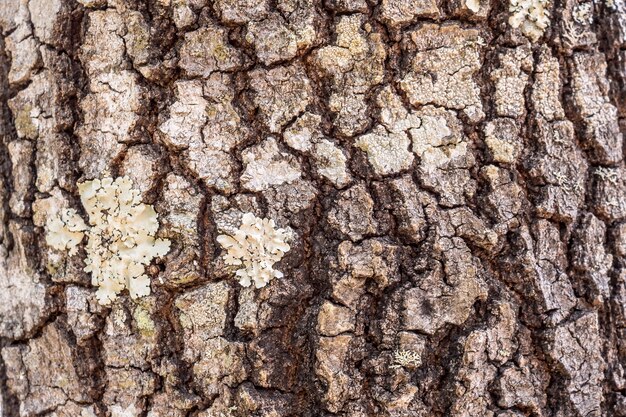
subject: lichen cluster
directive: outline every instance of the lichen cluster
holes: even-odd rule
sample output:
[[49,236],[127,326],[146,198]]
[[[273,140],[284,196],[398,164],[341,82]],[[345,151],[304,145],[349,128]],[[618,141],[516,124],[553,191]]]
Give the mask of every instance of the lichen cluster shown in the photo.
[[593,23],[593,3],[582,3],[577,6],[574,10],[572,15],[574,19],[578,24],[583,25],[589,25]]
[[510,0],[509,10],[512,14],[509,18],[509,24],[514,28],[519,28],[523,34],[535,42],[542,36],[545,30],[550,25],[550,15],[547,8],[548,4],[548,0]]
[[290,246],[286,243],[287,237],[287,231],[276,227],[273,219],[265,219],[257,218],[253,213],[247,213],[243,215],[241,227],[232,235],[221,235],[217,237],[217,241],[227,252],[224,256],[224,260],[227,265],[243,266],[235,272],[242,286],[249,287],[253,280],[256,288],[264,287],[271,279],[283,277],[283,273],[273,268],[274,263],[280,261],[286,252],[290,250]]
[[409,350],[399,350],[394,352],[393,364],[389,367],[394,368],[398,368],[402,367],[415,368],[421,366],[422,362],[421,355],[417,352]]
[[166,254],[169,250],[170,240],[154,238],[159,226],[157,214],[152,206],[141,203],[139,190],[133,189],[132,182],[127,176],[114,179],[107,177],[84,182],[78,185],[81,201],[89,219],[89,228],[73,209],[65,210],[47,220],[47,243],[55,249],[69,250],[70,255],[76,253],[78,245],[86,232],[88,239],[85,249],[87,253],[84,270],[91,273],[93,285],[98,287],[96,297],[101,304],[108,305],[125,289],[129,290],[130,295],[133,299],[150,294],[150,279],[145,273],[145,266],[155,258]]
[[63,209],[55,216],[49,218],[47,224],[48,232],[46,236],[46,241],[48,245],[58,250],[67,250],[71,256],[77,253],[78,245],[84,237],[84,231],[88,230],[82,218],[77,213],[76,209]]

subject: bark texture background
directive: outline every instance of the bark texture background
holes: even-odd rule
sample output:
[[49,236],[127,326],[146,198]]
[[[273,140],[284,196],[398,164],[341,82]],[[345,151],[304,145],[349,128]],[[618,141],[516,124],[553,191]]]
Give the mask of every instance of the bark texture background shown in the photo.
[[[623,155],[626,126],[626,1],[555,0],[549,7],[551,25],[536,43],[509,26],[508,2],[475,0],[4,0],[0,1],[0,399],[3,416],[93,417],[464,416],[626,416],[626,175]],[[134,303],[126,294],[109,309],[98,305],[83,263],[84,249],[72,257],[46,246],[44,225],[53,207],[73,207],[82,212],[75,184],[105,175],[131,177],[146,203],[154,204],[160,217],[159,235],[174,242],[170,254],[150,267],[153,294]],[[215,237],[236,227],[246,211],[292,229],[291,250],[276,267],[286,275],[260,290],[240,287],[223,261]],[[399,352],[415,360],[397,361]]]

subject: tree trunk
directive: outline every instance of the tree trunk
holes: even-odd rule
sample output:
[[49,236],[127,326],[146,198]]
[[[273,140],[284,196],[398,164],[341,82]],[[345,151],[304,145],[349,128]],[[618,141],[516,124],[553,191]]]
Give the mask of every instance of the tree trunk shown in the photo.
[[[626,416],[626,179],[623,135],[626,130],[626,0],[553,0],[539,17],[544,0],[493,1],[477,0],[1,0],[0,17],[0,415],[67,417],[422,416],[427,417]],[[158,212],[158,238],[172,242],[168,252],[145,267],[151,286],[150,295],[132,298],[127,290],[107,306],[98,302],[93,272],[85,272],[95,226],[78,186],[93,179],[128,177],[141,200]],[[273,267],[285,275],[260,288],[242,286],[217,236],[236,234],[246,213],[273,221],[288,237],[289,248]],[[71,207],[90,229],[73,254],[51,244],[52,220]]]

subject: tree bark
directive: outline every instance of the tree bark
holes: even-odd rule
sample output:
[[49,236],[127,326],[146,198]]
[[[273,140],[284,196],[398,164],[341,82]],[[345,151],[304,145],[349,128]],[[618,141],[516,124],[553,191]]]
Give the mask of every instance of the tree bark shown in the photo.
[[[422,416],[555,416],[626,416],[626,179],[623,136],[626,131],[626,0],[556,0],[548,4],[549,25],[535,37],[532,19],[515,28],[508,2],[480,0],[2,0],[0,12],[0,415],[65,417]],[[46,244],[47,220],[60,208],[72,207],[87,221],[76,185],[91,179],[130,177],[143,202],[154,206],[159,218],[158,237],[172,241],[169,254],[150,263],[151,295],[133,300],[126,291],[110,306],[99,305],[85,264],[85,240],[74,256]],[[285,274],[262,288],[241,287],[215,237],[235,232],[247,212],[288,230],[290,250],[274,267]]]

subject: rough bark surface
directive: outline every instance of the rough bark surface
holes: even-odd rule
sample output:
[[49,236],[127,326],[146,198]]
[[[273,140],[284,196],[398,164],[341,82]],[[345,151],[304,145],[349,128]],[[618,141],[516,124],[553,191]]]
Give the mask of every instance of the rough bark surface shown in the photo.
[[[626,131],[626,0],[556,0],[550,4],[550,26],[536,43],[509,25],[508,1],[465,0],[1,0],[0,5],[0,411],[3,416],[92,417],[399,416],[506,417],[626,416],[626,173],[623,136]],[[169,254],[149,267],[153,294],[135,301],[125,294],[110,307],[99,306],[84,266],[84,248],[73,257],[47,246],[45,223],[53,207],[73,207],[83,214],[76,183],[105,176],[129,176],[160,217],[159,236],[173,241]],[[225,262],[215,236],[235,229],[248,211],[291,230],[291,249],[276,267],[286,274],[262,289],[242,288]]]

